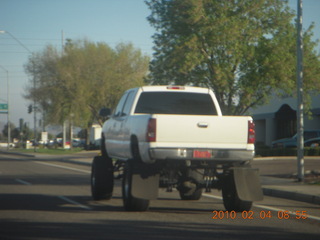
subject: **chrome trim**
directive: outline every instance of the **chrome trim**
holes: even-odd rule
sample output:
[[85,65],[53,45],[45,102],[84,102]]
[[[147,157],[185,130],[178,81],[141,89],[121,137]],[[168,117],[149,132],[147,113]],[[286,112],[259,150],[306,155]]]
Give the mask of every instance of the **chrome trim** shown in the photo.
[[[249,161],[253,160],[254,154],[254,150],[250,150],[228,149],[201,149],[193,148],[195,149],[185,148],[150,148],[149,151],[150,158],[154,160],[162,160],[166,159],[179,160],[196,160],[203,161],[201,160],[221,161],[219,160],[228,161]],[[208,151],[212,154],[210,158],[195,158],[193,155],[194,150]]]

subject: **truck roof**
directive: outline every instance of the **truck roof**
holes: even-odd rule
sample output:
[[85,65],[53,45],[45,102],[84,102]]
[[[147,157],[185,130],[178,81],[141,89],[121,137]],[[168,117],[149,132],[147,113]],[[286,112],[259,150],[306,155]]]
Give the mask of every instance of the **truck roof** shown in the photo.
[[145,86],[141,87],[141,90],[144,92],[151,92],[158,91],[156,92],[163,91],[167,92],[170,91],[177,91],[177,92],[181,91],[185,92],[204,93],[208,93],[210,89],[206,88],[199,87],[183,86],[164,85],[159,85],[157,86]]

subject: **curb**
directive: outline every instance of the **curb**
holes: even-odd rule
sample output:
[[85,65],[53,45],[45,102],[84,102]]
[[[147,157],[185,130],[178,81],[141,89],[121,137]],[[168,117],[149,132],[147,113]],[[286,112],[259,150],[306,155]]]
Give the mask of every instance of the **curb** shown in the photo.
[[2,154],[15,155],[27,157],[31,157],[33,158],[37,156],[35,155],[25,153],[13,152],[12,152],[0,150],[1,155]]
[[292,192],[281,190],[266,188],[262,187],[263,191],[263,193],[265,196],[269,196],[281,198],[298,201],[303,202],[311,203],[312,204],[316,204],[320,205],[320,196],[311,195],[309,194],[305,194],[297,192]]

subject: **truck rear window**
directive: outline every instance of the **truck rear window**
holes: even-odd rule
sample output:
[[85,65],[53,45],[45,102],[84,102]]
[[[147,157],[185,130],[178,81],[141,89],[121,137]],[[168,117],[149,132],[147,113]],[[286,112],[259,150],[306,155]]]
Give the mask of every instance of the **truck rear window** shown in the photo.
[[174,92],[143,92],[140,96],[134,113],[149,114],[170,114],[193,115],[217,115],[217,113],[212,99],[209,94],[196,93]]

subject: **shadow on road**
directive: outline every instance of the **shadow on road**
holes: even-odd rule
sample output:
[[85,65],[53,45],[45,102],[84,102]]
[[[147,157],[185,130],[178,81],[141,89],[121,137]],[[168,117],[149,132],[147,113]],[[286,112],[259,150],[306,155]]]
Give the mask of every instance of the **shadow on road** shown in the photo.
[[190,223],[175,223],[163,221],[124,221],[114,220],[98,221],[91,223],[77,223],[37,222],[29,222],[11,221],[9,220],[1,223],[0,235],[1,239],[18,239],[22,240],[33,239],[66,239],[70,240],[93,239],[98,240],[102,239],[125,240],[139,240],[143,239],[152,240],[164,240],[168,239],[187,240],[191,240],[200,239],[204,240],[223,239],[235,239],[258,240],[266,239],[281,240],[288,239],[292,240],[309,239],[307,240],[319,239],[319,235],[311,234],[288,233],[280,229],[266,227],[246,226],[237,226],[215,223],[202,224]]

